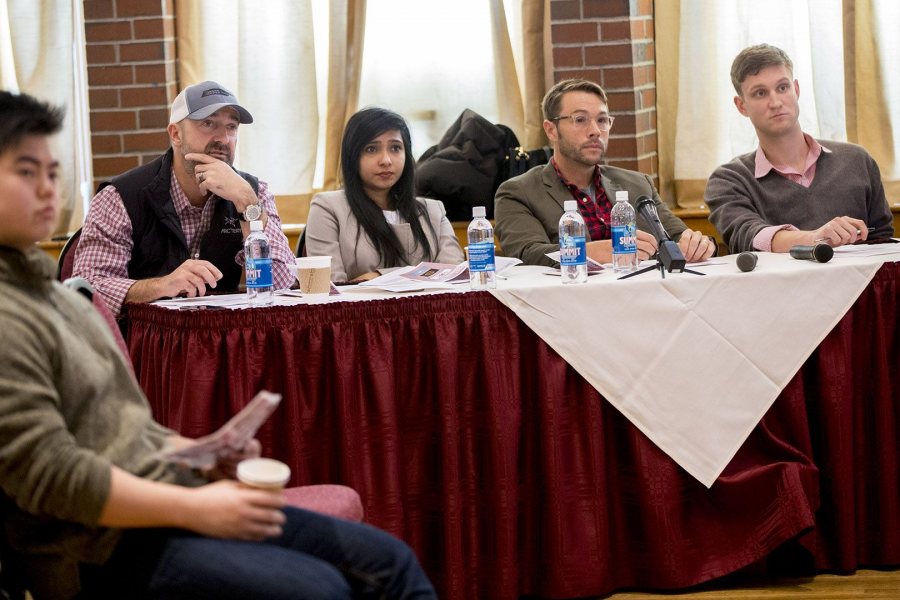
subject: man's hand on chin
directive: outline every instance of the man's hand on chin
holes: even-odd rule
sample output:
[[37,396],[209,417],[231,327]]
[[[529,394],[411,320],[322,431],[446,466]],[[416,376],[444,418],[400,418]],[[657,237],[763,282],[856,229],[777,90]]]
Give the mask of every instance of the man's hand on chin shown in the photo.
[[189,153],[185,155],[185,160],[196,163],[195,176],[201,191],[205,193],[212,193],[235,204],[236,209],[242,214],[250,204],[257,204],[258,200],[250,184],[239,175],[228,163],[203,153]]

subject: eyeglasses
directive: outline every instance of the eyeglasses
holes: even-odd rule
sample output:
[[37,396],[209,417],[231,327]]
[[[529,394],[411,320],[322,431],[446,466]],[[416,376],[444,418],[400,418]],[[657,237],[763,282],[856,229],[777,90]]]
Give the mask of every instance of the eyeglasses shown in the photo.
[[[570,119],[574,126],[578,129],[587,129],[592,120],[587,114],[579,113],[574,114],[558,116],[550,120],[558,122],[562,119]],[[602,115],[593,120],[600,131],[609,131],[611,128],[615,119],[613,116],[606,115]]]

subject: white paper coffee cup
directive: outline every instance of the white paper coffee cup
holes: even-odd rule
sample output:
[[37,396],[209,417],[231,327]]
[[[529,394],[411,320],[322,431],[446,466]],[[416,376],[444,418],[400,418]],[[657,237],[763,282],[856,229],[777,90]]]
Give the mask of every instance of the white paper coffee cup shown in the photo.
[[268,458],[254,458],[241,461],[237,467],[237,479],[243,484],[249,487],[274,490],[283,489],[289,480],[291,474],[290,467],[281,461]]
[[331,266],[331,256],[308,256],[308,257],[296,257],[296,275],[301,293],[305,295],[326,295],[330,292]]

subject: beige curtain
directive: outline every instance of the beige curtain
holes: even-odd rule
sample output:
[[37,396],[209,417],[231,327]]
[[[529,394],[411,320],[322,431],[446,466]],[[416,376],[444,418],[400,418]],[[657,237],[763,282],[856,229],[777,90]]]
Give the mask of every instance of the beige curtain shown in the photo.
[[92,194],[91,148],[88,121],[84,24],[81,0],[0,0],[0,84],[4,90],[26,93],[66,108],[66,118],[62,132],[53,139],[54,149],[60,161],[60,190],[62,198],[60,217],[54,235],[63,235],[79,226],[83,219],[84,209]]
[[[683,190],[681,194],[676,193],[676,183],[674,174],[675,156],[675,144],[678,107],[679,55],[679,38],[681,30],[680,14],[681,8],[680,0],[655,3],[654,21],[656,53],[657,121],[659,180],[659,193],[662,199],[672,206],[676,205],[676,198],[702,197],[702,189],[689,191]],[[706,184],[704,179],[702,182],[690,182],[691,186],[697,187],[699,183]],[[682,181],[682,186],[689,183]]]
[[523,142],[527,148],[534,148],[548,144],[543,128],[543,119],[541,104],[543,97],[553,84],[552,47],[550,23],[550,0],[539,1],[523,0],[522,37],[523,41],[522,82],[525,118]]
[[522,132],[524,128],[524,119],[523,99],[520,86],[506,12],[503,0],[489,0],[494,66],[494,73],[497,92],[498,121],[508,126],[516,132]]
[[542,126],[541,99],[552,84],[552,65],[549,60],[552,55],[549,22],[549,0],[519,0],[505,3],[501,0],[491,0],[492,28],[500,113],[500,122],[507,124],[517,133],[523,146],[528,150],[548,144]]
[[899,140],[893,129],[900,124],[900,79],[897,75],[897,62],[900,57],[900,43],[897,39],[900,10],[895,0],[844,0],[844,28],[846,97],[848,130],[848,138],[866,148],[879,164],[888,200],[897,203],[900,198],[900,166],[896,161]]
[[366,0],[331,0],[329,8],[329,52],[327,109],[325,138],[325,154],[324,189],[335,189],[341,186],[339,173],[340,167],[340,150],[344,127],[347,121],[357,109],[364,47]]
[[316,160],[319,113],[317,103],[314,34],[311,0],[266,0],[264,9],[268,19],[259,18],[262,3],[248,0],[176,0],[176,28],[179,88],[204,80],[214,80],[231,90],[254,116],[254,123],[241,126],[235,166],[258,176],[269,184],[274,194],[296,194],[312,190]]

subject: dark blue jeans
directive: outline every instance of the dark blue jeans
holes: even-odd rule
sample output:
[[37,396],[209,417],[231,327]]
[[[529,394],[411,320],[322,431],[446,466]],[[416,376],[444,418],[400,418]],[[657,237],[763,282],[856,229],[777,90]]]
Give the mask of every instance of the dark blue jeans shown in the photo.
[[304,600],[358,598],[415,599],[436,598],[436,594],[410,548],[400,540],[376,528],[287,506],[285,512],[287,519],[280,537],[260,542],[221,540],[169,530],[132,531],[127,533],[111,560],[101,568],[83,570],[83,596],[92,598],[109,597],[140,597],[164,600],[185,599],[249,599],[260,600],[291,599]]

